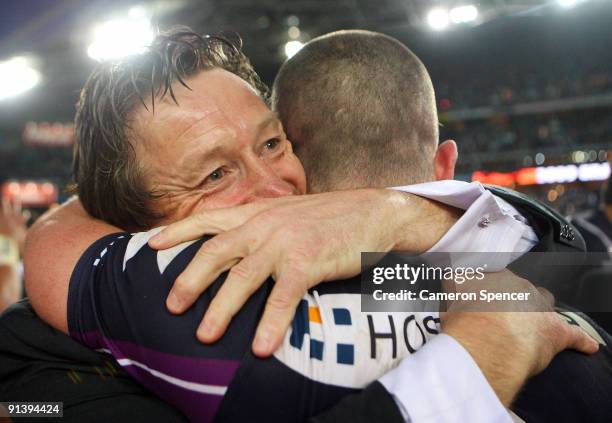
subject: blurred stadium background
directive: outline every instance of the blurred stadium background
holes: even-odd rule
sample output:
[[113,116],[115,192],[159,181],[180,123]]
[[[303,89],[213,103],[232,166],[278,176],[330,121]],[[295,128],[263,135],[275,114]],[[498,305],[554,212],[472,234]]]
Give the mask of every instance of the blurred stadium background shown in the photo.
[[204,33],[236,31],[242,38],[246,52],[265,81],[270,83],[282,62],[311,38],[337,29],[360,28],[383,32],[396,37],[413,49],[430,70],[437,93],[442,139],[455,138],[460,150],[457,178],[499,184],[533,195],[568,215],[597,206],[601,185],[609,178],[612,150],[612,0],[489,0],[478,2],[442,0],[259,0],[170,0],[164,1],[2,0],[0,7],[0,181],[3,197],[18,198],[29,208],[40,211],[66,198],[65,186],[69,182],[74,108],[79,90],[96,61],[136,51],[149,42],[155,30],[182,23]]

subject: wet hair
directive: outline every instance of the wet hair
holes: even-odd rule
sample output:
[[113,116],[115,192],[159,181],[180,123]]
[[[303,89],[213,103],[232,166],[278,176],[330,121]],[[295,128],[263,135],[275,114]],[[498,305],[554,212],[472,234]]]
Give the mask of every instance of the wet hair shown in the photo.
[[268,100],[268,88],[261,80],[241,50],[241,41],[234,42],[223,36],[200,35],[185,27],[177,27],[167,32],[159,34],[145,52],[110,62],[101,63],[95,68],[82,89],[78,103],[75,121],[75,142],[73,166],[74,185],[70,189],[78,194],[85,209],[90,215],[120,227],[139,229],[150,227],[160,216],[153,211],[150,204],[158,195],[147,190],[141,167],[136,157],[133,143],[136,137],[131,128],[130,120],[136,107],[141,105],[154,113],[155,103],[168,95],[176,102],[172,84],[179,83],[188,88],[185,79],[207,69],[220,68],[235,74],[250,84],[264,100]]

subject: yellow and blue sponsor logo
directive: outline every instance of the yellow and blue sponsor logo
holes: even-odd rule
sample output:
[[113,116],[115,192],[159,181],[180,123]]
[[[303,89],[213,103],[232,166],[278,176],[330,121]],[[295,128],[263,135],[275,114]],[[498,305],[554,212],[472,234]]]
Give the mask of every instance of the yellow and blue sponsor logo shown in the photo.
[[438,332],[438,314],[393,312],[385,313],[365,313],[361,311],[361,293],[339,293],[319,295],[317,290],[305,295],[299,304],[295,316],[282,344],[274,353],[274,357],[289,368],[312,380],[331,385],[352,388],[363,388],[393,368],[404,358],[420,348],[427,340]]
[[[311,335],[311,325],[322,325],[321,313],[319,307],[313,306],[309,306],[308,300],[301,300],[298,307],[292,324],[289,342],[291,346],[301,350],[303,346],[307,334]],[[329,348],[335,348],[336,352],[336,362],[339,364],[354,365],[355,359],[355,347],[353,344],[336,342],[333,346],[326,345]],[[333,324],[340,327],[353,325],[350,310],[346,308],[335,307],[331,309],[333,320]],[[319,340],[309,337],[310,347],[310,357],[319,360],[323,360],[325,344],[324,340]]]

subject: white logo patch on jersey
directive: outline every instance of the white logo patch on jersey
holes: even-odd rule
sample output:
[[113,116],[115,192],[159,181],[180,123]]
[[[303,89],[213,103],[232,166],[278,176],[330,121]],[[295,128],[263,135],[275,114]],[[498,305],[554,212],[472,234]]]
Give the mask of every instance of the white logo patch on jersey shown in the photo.
[[[134,233],[127,246],[123,262],[123,271],[125,271],[127,262],[137,254],[139,250],[145,246],[151,238],[166,227],[158,227],[146,232]],[[160,274],[163,274],[169,264],[185,249],[198,240],[194,240],[185,242],[168,249],[160,250],[156,253],[157,263]]]
[[318,382],[350,388],[362,388],[378,378],[395,366],[404,358],[417,350],[440,331],[438,313],[381,312],[373,313],[361,313],[361,294],[330,294],[319,296],[315,291],[314,295],[307,294],[301,301],[291,326],[281,346],[273,355],[281,362],[302,375]]

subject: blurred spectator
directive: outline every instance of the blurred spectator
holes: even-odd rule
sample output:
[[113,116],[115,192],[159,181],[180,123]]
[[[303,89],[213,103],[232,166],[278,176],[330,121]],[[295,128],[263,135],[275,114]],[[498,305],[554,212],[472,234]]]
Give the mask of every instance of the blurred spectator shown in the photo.
[[472,120],[461,122],[452,122],[444,125],[441,129],[441,139],[456,139],[461,154],[480,153],[519,150],[537,150],[543,148],[560,148],[566,151],[570,151],[581,146],[605,143],[609,142],[609,136],[612,131],[612,108],[608,107],[593,109],[575,110],[556,113],[549,113],[511,116],[507,115],[495,115],[485,120]]
[[[475,107],[492,106],[497,107],[529,102],[555,100],[603,94],[608,94],[612,92],[612,73],[605,67],[610,65],[602,64],[600,69],[589,71],[582,68],[573,69],[566,63],[563,71],[553,71],[546,67],[546,73],[533,73],[528,70],[510,66],[503,69],[496,68],[494,64],[480,66],[475,72],[479,77],[466,80],[456,80],[447,74],[432,75],[438,98],[446,100],[444,110],[470,109]],[[520,64],[526,68],[526,63]]]
[[0,312],[21,298],[22,292],[22,277],[20,257],[22,256],[27,228],[26,223],[28,219],[27,215],[21,210],[21,206],[10,202],[3,198],[0,210]]

